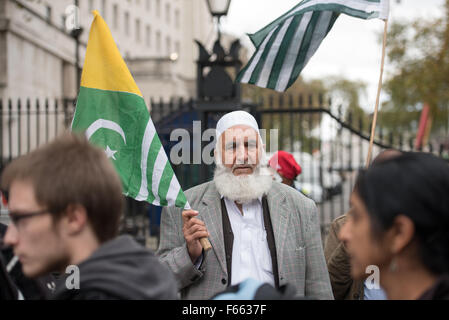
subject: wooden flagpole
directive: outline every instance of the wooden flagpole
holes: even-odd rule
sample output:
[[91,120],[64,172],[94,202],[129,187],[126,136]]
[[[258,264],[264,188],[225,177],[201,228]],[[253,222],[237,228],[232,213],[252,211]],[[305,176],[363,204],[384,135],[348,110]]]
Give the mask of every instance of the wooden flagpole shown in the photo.
[[367,158],[366,161],[366,167],[368,167],[371,161],[373,144],[377,119],[379,101],[382,84],[383,71],[384,67],[385,53],[387,33],[388,19],[385,20],[383,39],[382,53],[381,66],[381,67],[378,85],[375,108],[374,112],[372,125],[371,130],[370,140]]
[[[210,242],[207,237],[203,237],[205,238],[200,238],[199,240],[201,244],[204,251],[207,251],[211,249],[212,247]],[[187,201],[185,206],[183,210],[192,210],[188,201]]]

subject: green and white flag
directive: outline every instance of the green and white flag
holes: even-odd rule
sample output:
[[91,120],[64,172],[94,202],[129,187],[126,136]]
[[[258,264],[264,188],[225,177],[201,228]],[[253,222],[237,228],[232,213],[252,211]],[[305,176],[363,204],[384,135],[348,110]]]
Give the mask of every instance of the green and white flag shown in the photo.
[[255,33],[248,35],[256,48],[255,52],[246,66],[242,69],[237,77],[237,82],[248,83],[282,92],[292,85],[333,26],[340,13],[363,19],[377,18],[387,20],[389,11],[389,0],[304,0],[283,15]]
[[146,201],[155,205],[168,206],[175,205],[182,208],[186,205],[187,200],[173,171],[160,141],[141,93],[121,56],[119,51],[105,22],[96,10],[94,12],[94,20],[91,27],[81,81],[81,85],[72,126],[73,132],[85,132],[86,136],[92,143],[105,149],[107,155],[113,163],[121,178],[125,195],[140,201]]

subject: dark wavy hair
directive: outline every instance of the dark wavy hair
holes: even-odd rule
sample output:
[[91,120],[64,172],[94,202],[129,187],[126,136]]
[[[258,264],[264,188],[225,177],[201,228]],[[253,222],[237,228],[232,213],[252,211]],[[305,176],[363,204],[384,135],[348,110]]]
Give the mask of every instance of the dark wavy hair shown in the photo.
[[354,190],[364,203],[366,207],[372,222],[372,230],[375,237],[379,237],[392,226],[397,215],[405,215],[413,221],[415,229],[414,239],[418,242],[418,253],[422,263],[430,271],[435,274],[449,273],[449,163],[440,158],[430,154],[414,152],[406,152],[399,156],[374,164],[366,170],[359,171]]

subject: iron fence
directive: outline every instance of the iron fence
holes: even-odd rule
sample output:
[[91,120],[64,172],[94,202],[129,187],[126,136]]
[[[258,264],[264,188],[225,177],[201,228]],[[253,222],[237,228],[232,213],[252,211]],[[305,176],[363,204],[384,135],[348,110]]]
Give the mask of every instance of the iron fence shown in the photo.
[[[279,149],[292,153],[302,168],[302,172],[295,182],[297,188],[316,202],[320,216],[321,228],[323,239],[331,221],[349,209],[349,197],[353,187],[357,171],[364,166],[369,143],[370,122],[362,114],[356,115],[339,107],[332,106],[330,101],[326,101],[320,96],[316,97],[299,95],[282,97],[277,99],[271,96],[255,105],[247,108],[257,119],[261,128],[266,129],[266,143],[268,154],[272,154]],[[74,100],[46,99],[38,99],[12,100],[0,100],[0,173],[10,161],[18,156],[26,153],[58,136],[70,126],[75,108]],[[215,127],[216,122],[224,111],[214,112],[212,106],[204,113],[205,107],[194,100],[172,99],[168,101],[150,99],[151,116],[166,152],[170,155],[170,150],[179,141],[172,141],[171,132],[175,129],[184,128],[194,140],[193,120],[202,121],[207,124],[201,126],[201,133],[209,127]],[[127,198],[125,212],[121,226],[121,231],[131,234],[143,244],[149,234],[158,238],[160,209],[146,203]],[[202,164],[171,164],[184,190],[211,179],[213,175],[213,167]],[[397,137],[381,126],[376,128],[373,156],[387,148],[393,148],[404,151],[413,150],[414,136],[405,132]],[[440,144],[428,144],[422,149],[449,160],[449,146],[447,141]],[[270,149],[271,142],[276,140],[277,144],[276,150]],[[270,129],[277,129],[275,137]]]

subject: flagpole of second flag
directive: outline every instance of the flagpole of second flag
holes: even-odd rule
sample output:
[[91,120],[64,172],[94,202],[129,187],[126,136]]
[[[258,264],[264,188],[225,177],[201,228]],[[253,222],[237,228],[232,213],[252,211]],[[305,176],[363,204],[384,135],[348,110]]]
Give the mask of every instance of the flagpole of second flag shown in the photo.
[[372,155],[372,151],[374,140],[375,131],[377,119],[379,102],[381,89],[382,85],[382,81],[384,65],[385,55],[386,43],[388,23],[388,19],[384,19],[384,29],[383,40],[382,51],[381,66],[379,79],[377,92],[376,99],[375,108],[373,116],[373,120],[371,130],[369,146],[368,152],[366,160],[366,167],[368,167],[371,161]]

